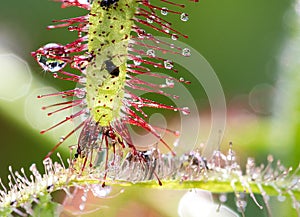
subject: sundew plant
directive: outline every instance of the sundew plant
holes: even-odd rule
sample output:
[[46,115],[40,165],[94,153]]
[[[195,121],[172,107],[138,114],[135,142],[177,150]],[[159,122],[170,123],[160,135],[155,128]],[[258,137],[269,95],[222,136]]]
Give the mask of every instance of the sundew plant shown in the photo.
[[[269,155],[265,164],[257,163],[255,159],[249,156],[244,164],[240,163],[233,144],[230,142],[223,152],[220,146],[224,134],[226,119],[226,108],[225,97],[217,77],[209,65],[197,51],[179,40],[188,42],[189,32],[182,32],[179,27],[183,22],[186,26],[193,15],[185,13],[185,5],[201,6],[201,2],[196,1],[148,0],[57,0],[62,8],[77,7],[85,11],[84,15],[54,21],[47,29],[53,31],[64,30],[66,34],[76,34],[76,40],[66,43],[50,42],[42,46],[31,54],[43,71],[59,81],[75,84],[73,88],[48,93],[40,93],[36,97],[46,103],[42,108],[51,118],[64,112],[69,114],[40,132],[44,135],[71,122],[68,132],[59,139],[43,160],[44,170],[40,171],[34,163],[29,167],[30,173],[23,168],[16,172],[9,166],[8,186],[0,180],[0,216],[117,216],[116,212],[106,212],[119,202],[106,204],[136,189],[159,189],[169,195],[180,190],[183,194],[176,208],[179,217],[214,216],[246,216],[247,204],[254,203],[261,215],[274,216],[270,202],[270,197],[277,197],[279,201],[286,201],[300,217],[300,185],[299,168],[287,167]],[[193,136],[194,141],[185,140],[189,131],[193,131],[197,139],[197,130],[200,120],[197,114],[197,107],[188,91],[191,84],[181,68],[185,68],[201,81],[211,106],[212,129],[208,140],[200,144]],[[168,112],[174,116],[178,116],[181,125],[180,129],[174,129],[163,122],[151,120],[151,112]],[[69,147],[69,157],[65,159],[56,151],[72,137],[76,137],[76,142]],[[186,117],[191,115],[193,120],[187,123]],[[56,199],[55,194],[61,194],[63,199]],[[230,200],[235,204],[234,208],[229,208]],[[168,206],[166,200],[162,206]],[[133,216],[129,213],[122,216]]]

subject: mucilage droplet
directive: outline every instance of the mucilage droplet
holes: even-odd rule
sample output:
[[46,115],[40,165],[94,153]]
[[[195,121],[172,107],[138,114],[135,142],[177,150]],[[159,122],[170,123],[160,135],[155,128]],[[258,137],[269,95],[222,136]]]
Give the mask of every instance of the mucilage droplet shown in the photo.
[[67,63],[66,58],[67,58],[67,54],[65,51],[64,46],[54,43],[50,43],[40,48],[36,53],[35,57],[40,66],[46,71],[53,72],[55,72],[59,71],[65,67]]

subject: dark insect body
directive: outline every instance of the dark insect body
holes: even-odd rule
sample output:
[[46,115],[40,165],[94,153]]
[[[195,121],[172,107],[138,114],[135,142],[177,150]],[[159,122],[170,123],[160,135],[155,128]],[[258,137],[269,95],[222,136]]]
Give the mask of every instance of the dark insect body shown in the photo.
[[101,7],[107,8],[119,1],[120,0],[102,0],[100,4]]
[[113,62],[111,60],[108,60],[104,61],[104,62],[106,66],[106,69],[109,73],[111,75],[114,77],[118,77],[120,72],[119,69],[119,67],[115,66]]

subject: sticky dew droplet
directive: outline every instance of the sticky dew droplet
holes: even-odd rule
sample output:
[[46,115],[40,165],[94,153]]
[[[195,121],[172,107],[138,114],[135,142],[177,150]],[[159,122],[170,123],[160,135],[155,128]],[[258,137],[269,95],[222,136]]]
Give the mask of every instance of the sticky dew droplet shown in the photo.
[[146,35],[146,31],[142,29],[137,32],[139,38],[144,38]]
[[185,48],[183,49],[182,50],[182,55],[187,57],[191,56],[191,52],[189,48]]
[[85,77],[80,77],[78,81],[78,83],[83,84],[81,85],[85,85],[87,81],[87,78]]
[[81,203],[83,204],[80,204],[79,207],[80,211],[83,211],[85,208],[85,204]]
[[153,20],[151,18],[147,18],[147,22],[151,24],[152,22],[153,24]]
[[165,7],[164,6],[161,10],[161,14],[163,15],[167,15],[168,13],[168,9]]
[[65,137],[61,136],[59,140],[61,142],[63,142],[65,139]]
[[64,47],[61,45],[54,43],[49,43],[39,49],[43,54],[39,53],[36,54],[36,59],[39,64],[45,71],[54,72],[60,71],[62,69],[66,66],[67,62],[62,59],[68,56],[67,55],[64,50]]
[[155,19],[156,18],[152,15],[147,18],[147,22],[151,24],[152,22],[153,24],[153,22]]
[[142,57],[138,55],[135,57],[138,58],[133,60],[135,66],[136,65],[141,65],[141,61],[138,59],[142,59]]
[[163,31],[167,33],[171,32],[170,31],[168,27],[169,25],[166,24],[166,26],[162,26]]
[[171,78],[166,78],[166,84],[169,88],[173,88],[174,86],[174,80],[170,79]]
[[223,193],[219,195],[219,200],[221,203],[225,203],[227,200],[227,194]]
[[277,198],[278,201],[280,202],[284,202],[286,199],[286,197],[282,195],[278,195]]
[[37,55],[37,60],[40,65],[43,69],[43,70],[51,72],[56,72],[62,69],[66,66],[67,63],[61,60],[53,59],[49,59],[44,56],[40,55]]
[[76,97],[81,99],[85,97],[86,93],[86,92],[84,88],[75,88],[74,92]]
[[170,60],[165,60],[164,63],[164,67],[167,69],[172,69],[173,67],[173,62]]
[[187,107],[183,107],[181,111],[183,115],[189,115],[190,113],[190,109]]
[[151,49],[147,50],[146,54],[149,56],[154,57],[155,57],[155,51]]
[[171,39],[173,40],[177,40],[178,39],[178,35],[176,34],[172,34]]
[[189,18],[188,14],[184,13],[183,12],[180,16],[180,19],[185,22],[189,20]]
[[111,193],[112,189],[110,186],[106,186],[102,187],[101,185],[95,184],[93,185],[91,185],[91,189],[93,194],[95,197],[104,198],[106,197]]
[[179,145],[179,143],[180,139],[178,138],[174,140],[176,141],[173,142],[173,146],[175,147],[178,147]]

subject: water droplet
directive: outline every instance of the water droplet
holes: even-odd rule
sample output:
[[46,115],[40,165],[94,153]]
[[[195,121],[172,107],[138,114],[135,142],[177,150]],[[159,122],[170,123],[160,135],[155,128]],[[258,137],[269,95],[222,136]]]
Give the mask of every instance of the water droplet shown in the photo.
[[37,60],[40,65],[45,71],[56,72],[64,68],[67,63],[61,60],[53,59],[45,58],[47,57],[38,54],[37,56]]
[[152,57],[155,57],[155,51],[151,49],[150,49],[148,50],[147,50],[146,54]]
[[174,141],[173,145],[174,147],[178,147],[180,139],[178,138]]
[[79,208],[82,212],[85,208],[85,203],[84,205],[83,203],[79,205]]
[[182,114],[187,115],[191,114],[190,113],[190,109],[187,107],[183,107],[182,110]]
[[93,194],[95,197],[104,198],[108,195],[109,195],[112,189],[110,186],[106,186],[102,187],[102,185],[99,185],[95,184],[91,186],[91,190]]
[[155,17],[151,15],[151,16],[148,17],[147,20],[148,23],[153,23],[153,22],[155,19]]
[[237,208],[239,212],[245,212],[245,210],[247,206],[247,202],[245,201],[237,201],[236,204]]
[[186,48],[182,49],[182,55],[187,57],[191,56],[191,54],[190,49]]
[[51,158],[47,157],[47,158],[43,160],[43,164],[45,167],[47,171],[47,172],[51,172],[53,164]]
[[168,27],[169,25],[166,24],[166,26],[162,26],[163,31],[167,33],[171,32],[170,31]]
[[166,85],[171,88],[175,87],[174,86],[174,80],[170,79],[171,78],[166,78]]
[[139,29],[137,33],[139,38],[144,38],[146,35],[146,31],[142,29],[140,31]]
[[164,67],[167,69],[172,69],[173,67],[173,62],[169,60],[165,60],[164,63]]
[[49,43],[44,46],[38,50],[35,57],[40,66],[46,71],[55,72],[56,72],[62,69],[66,66],[67,62],[63,60],[67,55],[63,46],[59,44],[53,43]]
[[225,203],[227,200],[227,194],[223,193],[219,195],[219,200],[221,203]]
[[90,0],[78,0],[78,4],[79,3],[83,5],[90,5]]
[[153,20],[149,18],[147,18],[147,22],[151,24],[152,22],[153,24]]
[[78,81],[80,84],[85,85],[87,80],[86,77],[80,77]]
[[247,206],[246,195],[242,193],[240,193],[239,195],[239,199],[238,197],[236,201],[236,206],[239,212],[245,212],[245,210]]
[[280,202],[284,202],[286,199],[286,197],[282,195],[278,195],[277,198],[278,201]]
[[138,59],[142,59],[142,57],[138,55],[135,57],[138,58],[133,60],[135,66],[136,65],[140,65],[141,63],[142,62]]
[[176,34],[172,34],[171,39],[173,40],[177,40],[178,39],[178,35]]
[[75,88],[74,93],[75,91],[75,96],[78,98],[84,98],[86,94],[86,92],[84,88]]
[[163,15],[167,15],[168,13],[168,9],[165,7],[164,6],[161,10],[161,14]]
[[87,198],[84,194],[81,198],[82,201],[85,202],[87,201]]
[[83,73],[86,74],[86,69],[88,65],[89,62],[86,60],[86,56],[81,55],[81,56],[76,57],[71,64],[71,67],[74,68],[78,69],[79,70]]
[[188,14],[184,13],[182,13],[180,19],[185,22],[189,20],[189,18]]

